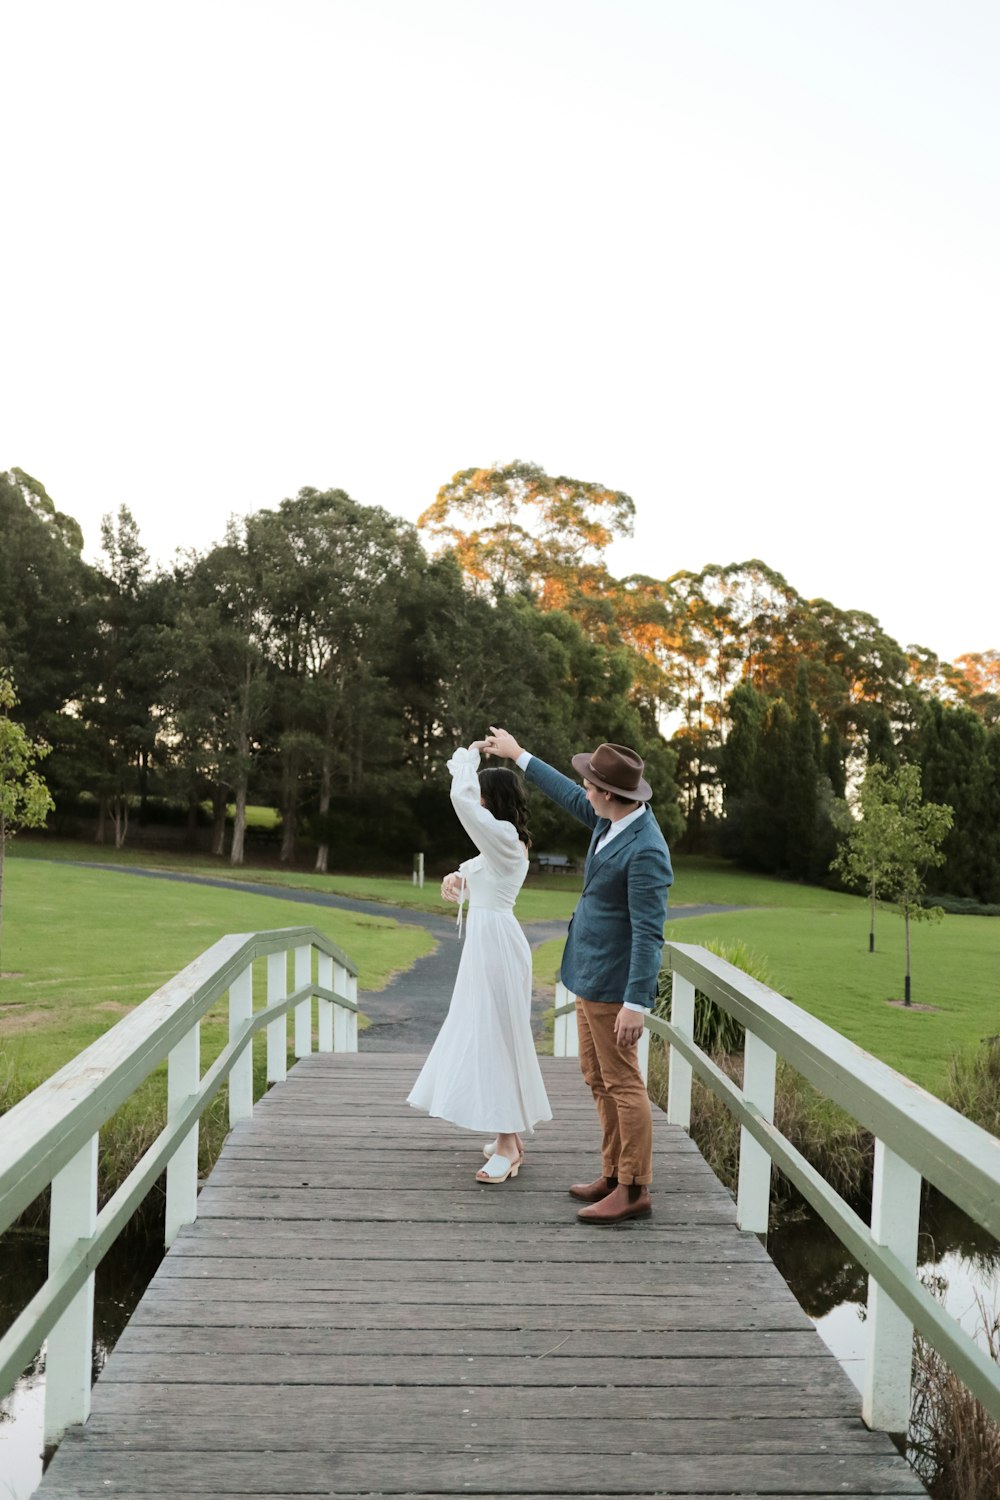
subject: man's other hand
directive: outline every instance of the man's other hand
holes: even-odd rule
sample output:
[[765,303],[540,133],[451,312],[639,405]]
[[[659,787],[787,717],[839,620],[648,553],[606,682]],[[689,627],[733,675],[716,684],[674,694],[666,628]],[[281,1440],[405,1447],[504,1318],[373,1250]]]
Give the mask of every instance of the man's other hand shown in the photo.
[[642,1013],[623,1006],[620,1010],[616,1019],[614,1028],[616,1040],[620,1047],[625,1048],[633,1045],[639,1040],[644,1028],[644,1017]]

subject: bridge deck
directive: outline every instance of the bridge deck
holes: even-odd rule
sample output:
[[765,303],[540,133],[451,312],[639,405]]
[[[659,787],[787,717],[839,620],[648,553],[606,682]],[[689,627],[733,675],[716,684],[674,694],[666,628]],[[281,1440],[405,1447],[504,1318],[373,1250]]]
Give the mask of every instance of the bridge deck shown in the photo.
[[887,1438],[864,1429],[855,1392],[754,1237],[736,1231],[732,1202],[686,1136],[657,1117],[654,1219],[602,1230],[578,1224],[565,1185],[595,1172],[596,1117],[574,1061],[543,1062],[556,1120],[538,1132],[518,1181],[491,1188],[474,1184],[479,1139],[410,1111],[403,1101],[420,1059],[378,1053],[307,1058],[232,1135],[200,1198],[200,1220],[182,1234],[155,1277],[95,1387],[92,1419],[62,1444],[38,1493],[47,1497],[244,1497],[488,1495],[493,1496],[875,1496],[925,1493]]

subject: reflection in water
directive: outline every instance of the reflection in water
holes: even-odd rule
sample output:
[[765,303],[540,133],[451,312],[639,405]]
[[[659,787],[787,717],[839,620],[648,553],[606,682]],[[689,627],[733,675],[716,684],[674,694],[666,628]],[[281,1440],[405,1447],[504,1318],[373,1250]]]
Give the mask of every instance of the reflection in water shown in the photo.
[[[770,1232],[766,1247],[805,1311],[812,1317],[827,1344],[860,1390],[867,1344],[865,1317],[867,1298],[867,1275],[827,1226],[816,1217],[788,1219]],[[940,1282],[944,1307],[969,1335],[984,1343],[980,1297],[987,1309],[1000,1314],[1000,1246],[992,1236],[937,1194],[931,1194],[923,1207],[917,1265],[926,1282],[932,1277]]]
[[[44,1353],[38,1354],[11,1394],[0,1402],[0,1500],[27,1500],[41,1480],[43,1465]],[[118,1241],[97,1270],[95,1288],[95,1338],[93,1372],[96,1378],[161,1259],[162,1251],[134,1236]],[[45,1234],[11,1231],[0,1239],[0,1330],[6,1330],[42,1285],[47,1273],[47,1242]]]

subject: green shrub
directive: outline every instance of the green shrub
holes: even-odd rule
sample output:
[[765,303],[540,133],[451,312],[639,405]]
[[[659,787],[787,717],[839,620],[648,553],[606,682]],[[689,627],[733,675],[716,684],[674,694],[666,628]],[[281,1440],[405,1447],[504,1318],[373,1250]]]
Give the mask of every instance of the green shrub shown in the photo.
[[[695,991],[694,1041],[696,1045],[709,1054],[722,1053],[726,1054],[741,1051],[744,1044],[744,1028],[739,1022],[701,992]],[[722,958],[763,984],[771,984],[771,975],[763,959],[742,940],[726,941],[709,939],[704,945],[710,952]],[[672,972],[666,967],[660,971],[657,999],[653,1014],[669,1020],[672,995]]]
[[981,902],[972,897],[961,897],[949,895],[934,895],[926,894],[921,904],[928,909],[939,908],[947,914],[962,915],[1000,916],[1000,905]]

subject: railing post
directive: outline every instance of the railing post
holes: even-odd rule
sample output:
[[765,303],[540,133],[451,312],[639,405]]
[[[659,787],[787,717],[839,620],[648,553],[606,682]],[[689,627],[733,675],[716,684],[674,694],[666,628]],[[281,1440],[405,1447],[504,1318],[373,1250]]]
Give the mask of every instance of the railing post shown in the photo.
[[[267,1042],[267,1081],[272,1084],[285,1081],[287,1074],[287,1012],[280,1017],[268,1023],[266,1030]],[[287,996],[287,952],[283,950],[267,956],[267,1004],[276,1003]]]
[[[737,1205],[737,1224],[739,1229],[765,1235],[768,1227],[772,1162],[768,1151],[752,1137],[745,1127],[741,1127]],[[775,1051],[747,1029],[745,1039],[743,1090],[744,1099],[755,1106],[768,1122],[773,1122],[775,1098],[777,1057]]]
[[[358,1049],[358,1017],[356,1011],[347,1012],[346,1018],[347,1026],[345,1044],[345,1051],[357,1053]],[[346,993],[348,998],[357,1005],[358,995],[358,981],[356,975],[348,975]]]
[[[669,1122],[690,1130],[692,1080],[693,1068],[675,1047],[671,1047],[669,1055],[667,1116]],[[671,1023],[685,1038],[693,1041],[695,1001],[694,984],[674,969],[672,975]]]
[[637,1061],[641,1074],[644,1083],[648,1083],[648,1065],[650,1041],[650,1031],[645,1026],[637,1044]]
[[[182,1141],[167,1166],[165,1225],[165,1247],[169,1249],[182,1226],[194,1222],[197,1216],[199,1130],[200,1122],[196,1121]],[[200,1023],[196,1021],[168,1056],[167,1118],[169,1124],[180,1114],[184,1106],[197,1092],[200,1079]]]
[[[251,1042],[244,1050],[232,1068],[229,1079],[229,1122],[231,1126],[253,1115],[253,1059]],[[241,974],[234,980],[229,989],[229,1037],[231,1042],[244,1023],[252,1014],[253,990],[253,977],[252,964],[248,964]]]
[[[872,1429],[902,1434],[908,1429],[911,1399],[913,1324],[870,1275],[867,1310],[869,1337],[863,1396],[863,1420]],[[874,1242],[891,1250],[910,1272],[916,1272],[921,1186],[921,1174],[880,1140],[876,1138],[871,1229]]]
[[[553,1055],[566,1057],[579,1056],[578,1030],[575,1010],[557,1019],[554,1024]],[[560,979],[556,981],[554,1003],[556,1010],[564,1005],[575,1003],[575,997],[570,994]]]
[[[308,997],[294,1007],[294,1048],[296,1057],[310,1056],[312,1049],[312,997]],[[309,984],[312,977],[312,950],[309,944],[294,949],[294,987],[296,991]]]
[[[85,1422],[90,1412],[93,1344],[94,1276],[92,1272],[50,1333],[47,1344],[44,1429],[45,1443],[56,1442],[70,1425]],[[96,1229],[98,1140],[96,1133],[52,1180],[51,1195],[48,1274],[50,1278],[77,1243],[91,1237]]]
[[[338,1052],[351,1050],[349,1044],[351,1012],[339,1006],[333,1008],[333,1049]],[[338,993],[349,999],[348,973],[345,967],[338,963],[333,963],[333,988]]]
[[[318,1052],[333,1052],[334,1046],[335,1012],[339,1010],[333,1003],[318,996],[317,1008]],[[332,990],[336,988],[335,976],[336,968],[333,957],[317,950],[317,982],[320,987]]]

